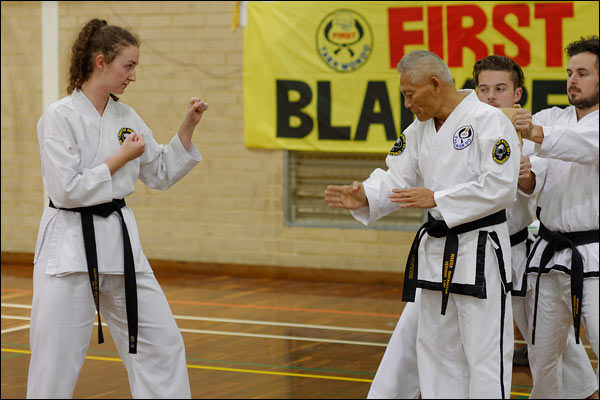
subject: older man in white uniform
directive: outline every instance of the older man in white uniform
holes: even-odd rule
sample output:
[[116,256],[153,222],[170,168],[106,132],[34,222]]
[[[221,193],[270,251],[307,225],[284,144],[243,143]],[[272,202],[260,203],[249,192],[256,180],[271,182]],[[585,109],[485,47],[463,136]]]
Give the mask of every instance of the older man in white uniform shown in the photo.
[[387,159],[388,171],[376,169],[363,184],[357,182],[348,186],[328,186],[325,195],[330,206],[350,209],[356,219],[368,224],[402,207],[417,207],[430,209],[429,221],[419,230],[412,247],[407,266],[403,297],[413,302],[417,287],[421,288],[417,341],[417,355],[420,386],[423,397],[507,397],[510,391],[511,363],[513,346],[510,261],[510,244],[504,209],[515,202],[520,153],[517,135],[510,121],[498,110],[479,101],[472,90],[456,91],[447,65],[436,54],[425,51],[414,51],[403,57],[398,66],[401,76],[401,85],[407,107],[418,117],[399,138]]
[[[367,398],[418,398],[420,393],[417,365],[416,346],[418,311],[420,292],[417,292],[415,303],[407,303],[392,335],[370,388]],[[529,243],[527,226],[534,220],[535,197],[519,192],[516,202],[506,210],[511,243],[511,250],[513,285],[512,297],[513,317],[523,336],[527,337],[527,316],[525,312],[525,303],[526,283],[524,279]],[[521,99],[524,78],[522,70],[515,61],[503,56],[491,55],[477,62],[474,67],[473,78],[477,87],[477,95],[480,100],[496,107],[510,108]],[[582,344],[576,344],[573,329],[569,332],[567,347],[563,356],[563,392],[560,398],[583,398],[596,391],[596,378],[591,366],[581,362],[589,359]],[[525,139],[519,178],[519,186],[535,184],[535,171],[544,168],[545,160],[534,157],[534,170],[527,155],[533,154],[533,142]]]
[[563,109],[556,107],[540,111],[533,116],[523,109],[515,117],[515,126],[523,132],[523,136],[535,142],[535,155],[547,159],[546,170],[536,176],[536,184],[533,193],[539,192],[538,215],[540,222],[540,238],[535,244],[529,259],[527,272],[531,275],[528,283],[533,289],[527,295],[527,312],[531,316],[530,335],[530,363],[533,381],[532,398],[557,398],[562,391],[560,358],[565,350],[567,336],[572,324],[578,342],[581,322],[585,327],[587,337],[594,352],[598,358],[599,322],[599,209],[599,189],[598,48],[598,37],[593,37],[572,43],[567,49],[570,59],[567,69],[568,98],[572,106]]

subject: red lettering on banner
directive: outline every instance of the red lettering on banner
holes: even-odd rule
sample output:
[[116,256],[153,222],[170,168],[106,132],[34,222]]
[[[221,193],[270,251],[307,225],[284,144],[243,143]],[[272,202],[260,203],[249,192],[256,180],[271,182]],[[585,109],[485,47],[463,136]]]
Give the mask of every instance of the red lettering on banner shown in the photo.
[[340,39],[351,39],[355,37],[356,36],[356,32],[334,32],[332,36],[335,38]]
[[397,64],[404,54],[405,45],[416,44],[424,44],[423,31],[415,30],[404,30],[404,22],[411,21],[422,21],[423,13],[421,7],[408,7],[404,8],[388,8],[388,25],[390,48],[390,62],[391,68],[395,68]]
[[[530,43],[505,22],[505,17],[510,14],[517,16],[517,25],[520,27],[525,26],[529,26],[530,14],[529,6],[525,4],[505,4],[495,6],[493,10],[493,26],[496,30],[514,43],[518,48],[518,53],[512,57],[521,67],[525,67],[529,65],[531,60],[530,49]],[[505,51],[505,44],[495,44],[493,47],[494,54],[508,56]]]
[[[425,45],[424,34],[428,34],[428,49],[447,61],[448,67],[463,67],[463,49],[467,48],[473,51],[477,60],[485,57],[489,54],[488,45],[478,37],[488,25],[488,17],[480,6],[471,4],[436,6],[427,6],[427,23],[426,30],[404,30],[404,23],[411,21],[423,21],[424,13],[423,7],[408,7],[388,8],[388,20],[390,55],[390,67],[395,69],[397,62],[404,56],[406,45]],[[531,44],[529,40],[517,32],[514,27],[506,23],[507,15],[516,15],[518,27],[531,27],[531,7],[535,7],[534,15],[536,19],[545,19],[546,66],[562,66],[563,38],[563,19],[575,17],[573,2],[550,2],[530,4],[523,3],[501,4],[495,5],[492,10],[491,22],[494,29],[516,45],[518,50],[517,54],[511,57],[521,66],[525,67],[531,64]],[[494,54],[507,56],[504,44],[489,44]],[[463,16],[473,20],[472,26],[467,27],[463,26]],[[446,7],[446,32],[444,32],[443,7]],[[444,58],[444,40],[447,40],[448,52]]]
[[429,51],[437,54],[440,58],[444,59],[443,48],[443,33],[442,29],[443,25],[442,8],[441,6],[436,6],[432,7],[427,7],[428,23],[428,33]]
[[[463,67],[462,49],[466,47],[473,51],[477,60],[487,57],[488,51],[484,42],[476,36],[485,29],[487,22],[487,18],[484,12],[479,6],[473,5],[462,5],[458,6],[447,6],[448,65],[450,67]],[[466,28],[462,26],[462,18],[469,15],[473,20],[473,26]]]
[[545,31],[546,35],[546,66],[562,66],[562,22],[563,18],[573,18],[573,2],[567,3],[549,3],[535,4],[535,19],[546,19]]

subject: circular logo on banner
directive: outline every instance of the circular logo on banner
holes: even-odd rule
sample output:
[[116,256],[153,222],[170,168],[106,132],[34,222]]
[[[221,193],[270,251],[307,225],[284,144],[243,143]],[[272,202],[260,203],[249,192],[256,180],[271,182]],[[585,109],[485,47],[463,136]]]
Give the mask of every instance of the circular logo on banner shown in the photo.
[[499,164],[503,164],[509,158],[511,151],[508,143],[503,138],[495,144],[493,149],[492,156],[494,161]]
[[356,70],[365,64],[372,52],[373,42],[373,37],[371,29],[367,22],[360,14],[348,9],[338,9],[325,17],[321,22],[318,28],[316,36],[316,44],[317,50],[322,60],[331,68],[339,72],[348,72]]
[[454,134],[453,137],[453,144],[455,149],[461,150],[469,146],[473,142],[474,131],[471,125],[461,126]]
[[401,131],[397,140],[392,148],[389,152],[389,155],[400,155],[405,149],[406,144],[406,140],[405,136]]
[[121,145],[122,145],[126,138],[129,134],[133,133],[133,130],[130,128],[121,128],[118,134],[118,138]]

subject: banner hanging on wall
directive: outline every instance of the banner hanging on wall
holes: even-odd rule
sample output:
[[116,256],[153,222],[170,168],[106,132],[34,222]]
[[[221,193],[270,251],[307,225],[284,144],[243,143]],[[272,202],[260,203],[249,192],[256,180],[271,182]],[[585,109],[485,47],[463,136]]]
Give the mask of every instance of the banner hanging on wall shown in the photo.
[[245,144],[251,147],[314,151],[379,153],[389,151],[399,133],[414,120],[410,111],[404,108],[399,85],[400,77],[395,67],[403,55],[413,50],[424,49],[434,52],[446,61],[458,88],[472,87],[472,69],[474,62],[491,54],[506,55],[521,64],[525,74],[525,91],[522,101],[524,106],[535,112],[552,105],[568,105],[565,88],[567,57],[564,52],[565,47],[582,36],[599,35],[598,2],[575,1],[567,2],[470,2],[450,1],[412,2],[287,2],[249,2],[244,44],[244,130]]

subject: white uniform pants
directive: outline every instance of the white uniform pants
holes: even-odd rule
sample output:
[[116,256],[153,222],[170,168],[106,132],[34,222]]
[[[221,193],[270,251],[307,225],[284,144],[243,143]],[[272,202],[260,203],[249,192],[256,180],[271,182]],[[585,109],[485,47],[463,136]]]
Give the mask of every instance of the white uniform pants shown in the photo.
[[[420,288],[416,293],[415,303],[407,303],[392,335],[371,386],[367,398],[370,399],[399,399],[418,398],[420,393],[416,351],[418,312],[420,300]],[[582,343],[576,344],[574,334],[574,330],[571,326],[568,336],[566,349],[562,357],[562,393],[559,398],[573,399],[586,397],[596,389],[596,378]],[[524,297],[512,296],[514,322],[527,340],[527,323]]]
[[[589,379],[591,367],[589,360],[585,351],[567,352],[569,332],[572,328],[571,297],[570,276],[564,273],[554,271],[549,273],[542,274],[540,280],[535,340],[535,344],[529,346],[529,358],[533,381],[533,386],[531,398],[558,398],[565,390],[562,383],[565,379],[564,372],[569,374],[566,380],[578,379],[581,384],[579,393],[568,393],[575,398],[584,398],[592,394],[598,387],[598,371],[594,380]],[[599,278],[585,278],[584,283],[582,305],[582,323],[585,328],[585,333],[594,352],[598,358],[599,322]],[[534,310],[535,288],[527,292],[527,314],[533,315]],[[534,286],[537,275],[530,275],[530,285]],[[532,322],[531,318],[528,335],[531,339]],[[567,369],[567,363],[573,367]]]
[[[423,398],[493,398],[510,397],[514,332],[510,291],[504,298],[504,315],[502,315],[502,286],[497,262],[488,262],[485,268],[487,299],[481,299],[466,295],[450,294],[446,314],[440,315],[442,292],[422,289],[417,338],[417,359],[421,393]],[[487,260],[496,258],[489,250],[486,255]]]
[[410,398],[417,399],[420,393],[416,348],[418,319],[421,293],[421,289],[417,289],[414,302],[407,302],[392,335],[370,388],[367,399],[406,399]]
[[514,322],[524,338],[527,338],[528,325],[527,321],[527,317],[525,303],[525,297],[515,296],[511,296],[512,305],[513,309],[513,318]]
[[[578,345],[575,340],[574,330],[571,325],[568,334],[566,347],[560,362],[562,374],[562,391],[559,397],[569,399],[585,398],[596,390],[596,377],[589,361],[588,355],[581,341]],[[513,308],[513,317],[518,328],[523,335],[526,341],[528,341],[528,333],[527,305],[525,297],[512,296]]]
[[[96,341],[97,327],[93,326],[96,316],[88,273],[73,273],[62,277],[46,275],[43,267],[35,266],[34,273],[34,293],[31,314],[30,342],[31,356],[29,369],[27,398],[72,398],[74,389],[87,352],[92,330]],[[134,398],[191,398],[183,340],[162,290],[152,273],[136,273],[139,321],[137,354],[128,354],[128,336],[123,275],[113,275],[101,274],[99,278],[100,294],[100,312],[103,320],[107,323],[128,375],[131,393]]]

